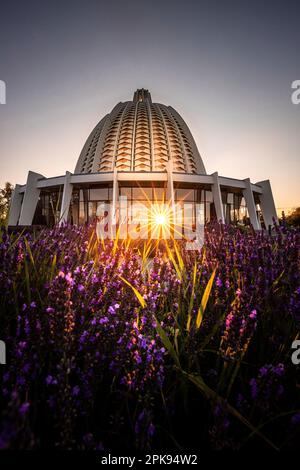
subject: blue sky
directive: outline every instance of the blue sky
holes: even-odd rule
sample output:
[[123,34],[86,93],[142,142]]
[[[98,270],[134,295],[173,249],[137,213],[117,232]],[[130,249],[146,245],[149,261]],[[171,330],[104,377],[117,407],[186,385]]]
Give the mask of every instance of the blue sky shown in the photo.
[[300,29],[299,25],[300,3],[295,1],[180,1],[175,0],[129,1],[62,0],[40,1],[29,0],[17,3],[2,2],[0,20],[0,78],[7,83],[7,105],[0,105],[0,187],[6,181],[25,183],[28,169],[50,176],[64,174],[66,170],[73,171],[80,151],[91,129],[117,102],[131,99],[135,89],[143,87],[150,90],[154,101],[172,105],[184,118],[192,131],[208,172],[218,171],[221,175],[241,178],[250,177],[253,182],[269,178],[272,184],[277,207],[289,208],[300,204],[300,107],[291,103],[291,83],[300,77]]

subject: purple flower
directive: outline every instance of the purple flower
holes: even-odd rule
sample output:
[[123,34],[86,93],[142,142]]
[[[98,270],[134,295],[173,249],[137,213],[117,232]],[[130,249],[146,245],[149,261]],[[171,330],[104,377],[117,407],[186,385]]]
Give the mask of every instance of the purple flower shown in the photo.
[[108,308],[108,313],[112,314],[110,315],[114,315],[116,314],[116,310],[118,310],[120,306],[117,302],[116,304],[112,305]]
[[82,344],[86,342],[87,338],[89,335],[88,331],[85,330],[81,335],[79,341]]
[[57,381],[56,378],[52,377],[54,376],[48,375],[46,378],[46,383],[48,386],[51,385],[57,385]]
[[69,273],[68,272],[66,276],[65,274],[65,280],[66,280],[68,284],[73,285],[74,283],[73,279],[70,272]]
[[294,427],[295,426],[300,424],[300,412],[295,414],[294,414],[291,419],[291,423]]
[[72,395],[76,397],[77,396],[79,395],[80,391],[80,390],[79,386],[74,386],[72,391]]
[[27,402],[25,402],[20,406],[19,411],[22,416],[24,416],[28,413],[30,406],[31,405]]
[[257,317],[257,312],[254,308],[254,310],[252,310],[250,314],[250,318],[255,320]]
[[258,387],[257,382],[254,378],[250,380],[251,394],[252,399],[255,400],[258,394]]
[[[140,250],[121,243],[115,251],[113,242],[97,243],[89,250],[93,227],[53,227],[26,236],[39,276],[37,280],[34,264],[27,262],[29,286],[24,280],[24,261],[28,256],[23,234],[15,235],[2,230],[0,238],[0,280],[2,300],[1,314],[4,319],[1,339],[5,339],[10,357],[3,376],[3,412],[0,418],[0,446],[8,448],[29,447],[54,448],[59,439],[61,448],[89,448],[94,450],[101,446],[101,437],[113,436],[116,446],[123,443],[150,450],[154,430],[159,443],[162,428],[180,438],[175,423],[180,422],[176,402],[181,400],[181,387],[174,393],[173,383],[180,378],[156,328],[157,321],[171,342],[179,348],[183,364],[190,364],[191,373],[200,372],[211,388],[225,396],[235,365],[241,361],[230,396],[230,401],[255,428],[261,423],[273,423],[264,430],[274,443],[286,442],[288,447],[297,441],[296,426],[299,421],[297,389],[297,379],[286,349],[299,332],[300,317],[299,230],[286,228],[284,233],[255,232],[247,227],[237,229],[212,223],[205,229],[204,254],[188,253],[178,245],[187,275],[178,280],[178,274],[164,247],[155,253],[150,268],[142,272]],[[246,431],[238,420],[231,420],[224,400],[214,403],[213,410],[201,423],[203,433],[215,448],[240,447]],[[213,283],[201,329],[194,328],[198,302],[216,265],[219,273]],[[127,279],[147,301],[147,308],[140,309],[135,294],[120,280],[120,276]],[[177,334],[186,323],[185,312],[193,300],[191,331]],[[188,273],[192,273],[196,262],[198,274],[194,289],[194,298],[190,299],[192,281]],[[52,416],[44,423],[26,417],[44,416],[48,410]],[[286,412],[285,418],[272,420],[282,411]],[[186,408],[193,414],[193,398]],[[272,356],[278,358],[274,364],[269,363]],[[264,345],[257,355],[257,344]],[[221,376],[224,360],[226,373]],[[136,432],[132,442],[132,425]],[[162,406],[160,396],[166,398]],[[121,397],[126,397],[126,408]]]
[[49,385],[52,383],[53,377],[50,375],[46,377],[46,384]]
[[148,436],[151,437],[154,435],[155,431],[155,426],[151,423],[150,422],[148,429]]
[[269,370],[269,366],[263,366],[262,369],[261,367],[259,372],[262,377],[267,375]]

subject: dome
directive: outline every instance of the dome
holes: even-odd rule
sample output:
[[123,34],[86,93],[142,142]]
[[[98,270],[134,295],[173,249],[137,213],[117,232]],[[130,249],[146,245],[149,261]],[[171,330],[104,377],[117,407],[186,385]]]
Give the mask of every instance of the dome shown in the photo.
[[88,138],[81,152],[74,173],[85,173],[112,172],[115,168],[120,172],[161,172],[166,171],[167,162],[171,160],[173,172],[192,174],[206,174],[205,168],[193,137],[188,127],[180,115],[172,107],[157,103],[153,103],[149,91],[144,89],[138,89],[134,94],[133,101],[121,102],[115,106],[111,113],[106,115],[95,127]]

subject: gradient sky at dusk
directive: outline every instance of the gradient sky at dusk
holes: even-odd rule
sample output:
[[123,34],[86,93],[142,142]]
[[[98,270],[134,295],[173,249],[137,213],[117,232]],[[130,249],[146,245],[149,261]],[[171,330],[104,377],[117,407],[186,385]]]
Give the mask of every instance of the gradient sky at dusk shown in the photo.
[[300,1],[194,1],[161,0],[141,1],[63,0],[40,1],[28,0],[23,2],[0,1],[0,78],[7,83],[7,105],[0,105],[0,187],[6,181],[24,184],[29,169],[49,176],[62,175],[67,170],[73,171],[79,154],[88,135],[96,123],[119,102],[131,99],[135,88],[149,88],[153,101],[172,105],[184,118],[192,131],[208,172],[218,171],[220,175],[241,178],[250,177],[253,182],[270,178],[277,207],[284,208],[300,205],[300,107],[291,103],[291,83],[300,77]]

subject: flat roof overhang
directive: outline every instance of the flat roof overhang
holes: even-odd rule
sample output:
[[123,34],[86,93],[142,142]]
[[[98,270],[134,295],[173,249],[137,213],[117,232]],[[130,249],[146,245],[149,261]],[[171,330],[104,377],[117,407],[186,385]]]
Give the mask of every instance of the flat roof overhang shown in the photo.
[[[117,178],[118,182],[166,182],[168,179],[168,172],[117,172]],[[71,174],[70,179],[70,183],[75,185],[82,184],[92,184],[110,182],[114,182],[114,172],[104,172],[106,173]],[[185,183],[194,184],[213,185],[214,181],[213,175],[191,174],[172,172],[172,177],[173,183]],[[226,188],[238,189],[242,190],[246,189],[246,181],[233,178],[218,176],[219,182],[221,189]],[[50,188],[64,185],[65,181],[66,175],[47,178],[42,178],[38,180],[37,185],[38,189]],[[259,185],[251,183],[252,191],[260,194],[262,193],[262,189]],[[24,193],[27,185],[24,185],[19,187],[19,193]]]

